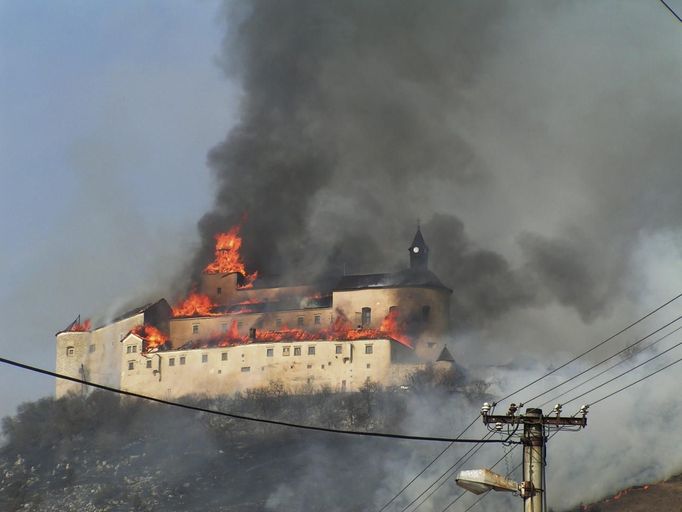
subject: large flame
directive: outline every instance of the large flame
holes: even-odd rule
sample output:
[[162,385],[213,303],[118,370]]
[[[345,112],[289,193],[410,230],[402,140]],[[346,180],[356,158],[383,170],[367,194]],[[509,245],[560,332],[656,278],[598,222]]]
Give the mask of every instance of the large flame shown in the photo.
[[161,332],[160,330],[153,326],[144,324],[136,326],[130,331],[144,340],[143,348],[143,352],[148,352],[157,350],[168,342],[168,337]]
[[249,274],[241,257],[240,250],[242,243],[242,239],[239,234],[241,229],[241,224],[238,224],[226,232],[215,234],[216,245],[214,261],[205,267],[204,272],[209,273],[229,273],[236,272],[241,274],[244,279],[242,287],[251,287],[259,272]]
[[187,298],[171,309],[174,317],[205,316],[214,316],[217,314],[213,312],[215,305],[207,295],[194,292],[189,294]]
[[237,328],[237,321],[233,320],[229,330],[219,336],[215,336],[208,339],[190,341],[183,348],[199,348],[209,346],[216,346],[223,347],[256,342],[305,341],[316,341],[320,340],[335,341],[350,341],[364,339],[377,339],[390,338],[410,348],[414,347],[410,340],[402,331],[402,327],[399,317],[399,311],[393,310],[385,317],[379,329],[355,327],[343,312],[337,309],[335,319],[329,327],[316,331],[310,331],[298,328],[290,328],[286,325],[276,330],[255,330],[255,337],[247,335],[240,335]]

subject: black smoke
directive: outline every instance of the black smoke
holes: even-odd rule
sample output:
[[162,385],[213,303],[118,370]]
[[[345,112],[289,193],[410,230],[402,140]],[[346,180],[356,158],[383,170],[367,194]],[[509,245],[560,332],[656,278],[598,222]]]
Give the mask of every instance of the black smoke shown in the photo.
[[608,312],[634,279],[631,256],[643,235],[679,228],[682,209],[679,166],[681,145],[673,143],[681,118],[679,89],[664,86],[673,76],[655,32],[631,34],[629,18],[641,13],[632,5],[606,30],[597,20],[603,9],[581,3],[581,9],[558,2],[438,1],[373,1],[321,2],[310,0],[227,2],[222,13],[227,28],[220,63],[228,76],[240,84],[243,92],[239,121],[223,141],[212,149],[207,160],[216,180],[215,204],[199,223],[202,245],[192,266],[198,270],[212,257],[213,235],[249,216],[243,227],[245,260],[263,275],[287,275],[294,279],[341,272],[378,272],[404,267],[417,218],[421,218],[437,275],[455,291],[452,306],[457,325],[482,325],[511,311],[555,302],[574,311],[587,323]]

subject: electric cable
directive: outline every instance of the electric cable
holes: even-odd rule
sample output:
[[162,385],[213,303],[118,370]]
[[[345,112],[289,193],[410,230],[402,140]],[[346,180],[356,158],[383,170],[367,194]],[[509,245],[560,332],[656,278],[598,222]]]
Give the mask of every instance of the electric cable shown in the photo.
[[[454,445],[454,443],[450,443],[426,466],[406,484],[386,503],[382,507],[378,512],[382,512],[396,499],[418,478],[425,472],[442,456]],[[471,422],[458,436],[459,437],[471,428],[478,419],[476,416]]]
[[[626,326],[619,331],[603,340],[597,344],[547,373],[498,400],[498,403],[503,401],[535,384],[545,378],[553,374],[600,347],[637,325],[682,297],[682,293],[680,293]],[[383,512],[386,508],[420,476],[440,458],[448,449],[444,450],[433,460],[415,477],[395,495],[381,508],[379,512]],[[465,434],[477,420],[478,416],[458,435],[460,436]]]
[[284,427],[328,433],[409,440],[439,442],[475,444],[482,443],[494,443],[501,444],[505,442],[500,439],[476,439],[450,438],[430,436],[418,436],[401,434],[377,432],[369,432],[345,430],[313,426],[249,416],[196,406],[179,402],[175,402],[133,392],[119,389],[58,373],[8,359],[0,357],[0,363],[12,366],[45,375],[81,384],[126,396],[142,399],[148,401],[199,412],[227,417],[239,420],[269,424]]
[[623,353],[666,328],[682,319],[682,314],[671,321],[629,345],[610,356],[594,364],[588,368],[568,378],[546,390],[523,402],[525,404],[527,404],[546,394],[587,373],[593,369]]
[[[424,498],[412,511],[413,512],[417,510],[434,494],[446,483],[451,475],[451,472],[456,471],[463,465],[467,463],[484,445],[480,444],[471,448],[444,472],[430,485],[415,498],[405,507],[400,512],[404,512],[432,488],[439,480],[443,479],[432,491],[427,494]],[[492,437],[493,433],[489,432],[483,437],[485,439]]]
[[555,373],[607,343],[614,339],[620,335],[643,321],[677,300],[682,297],[682,293],[672,298],[648,313],[628,325],[616,333],[610,336],[592,347],[555,368],[540,377],[537,378],[528,384],[518,389],[502,398],[497,401],[499,403],[528,388],[547,377]]
[[545,406],[554,402],[569,393],[579,388],[605,374],[641,353],[647,351],[660,342],[668,338],[668,337],[682,329],[682,325],[663,336],[659,338],[639,351],[640,352],[633,353],[580,383],[544,402],[538,407],[542,409]]
[[676,19],[682,23],[682,19],[667,3],[663,0],[659,0],[674,16]]
[[[591,406],[601,402],[657,374],[665,370],[682,361],[682,357],[651,373],[646,375],[639,379],[589,404]],[[599,388],[611,382],[640,367],[650,361],[660,356],[682,344],[682,341],[680,343],[640,364],[605,382],[577,396],[566,402],[566,404],[573,402]]]

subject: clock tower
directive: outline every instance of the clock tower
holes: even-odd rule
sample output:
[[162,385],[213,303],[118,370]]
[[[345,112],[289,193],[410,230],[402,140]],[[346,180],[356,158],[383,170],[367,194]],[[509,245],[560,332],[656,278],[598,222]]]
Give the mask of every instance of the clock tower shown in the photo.
[[429,249],[425,242],[420,229],[419,226],[416,233],[410,248],[409,246],[410,260],[410,268],[413,270],[427,270],[428,264],[428,257]]

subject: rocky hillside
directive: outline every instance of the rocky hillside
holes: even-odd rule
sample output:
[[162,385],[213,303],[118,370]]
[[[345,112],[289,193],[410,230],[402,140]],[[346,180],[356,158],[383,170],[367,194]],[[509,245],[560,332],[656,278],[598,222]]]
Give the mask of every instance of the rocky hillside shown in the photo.
[[[403,485],[398,475],[412,474],[434,455],[433,445],[383,439],[334,436],[236,420],[128,399],[96,391],[86,396],[75,396],[59,399],[48,398],[21,405],[16,415],[2,420],[4,444],[0,450],[0,511],[48,512],[191,511],[253,512],[270,511],[351,512],[373,510]],[[453,425],[453,411],[462,410],[470,398],[478,405],[483,398],[433,384],[428,378],[425,382],[414,381],[410,391],[384,390],[370,384],[353,394],[309,393],[295,396],[285,395],[277,385],[242,396],[212,400],[193,398],[196,404],[250,415],[347,429],[433,433],[436,425]],[[598,512],[682,511],[682,477],[649,486],[629,489],[603,501],[574,509]],[[452,497],[440,496],[446,504]],[[437,501],[433,510],[442,510]],[[446,492],[460,492],[454,487]]]

